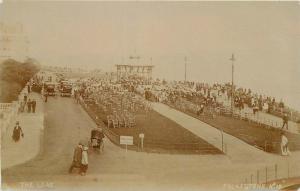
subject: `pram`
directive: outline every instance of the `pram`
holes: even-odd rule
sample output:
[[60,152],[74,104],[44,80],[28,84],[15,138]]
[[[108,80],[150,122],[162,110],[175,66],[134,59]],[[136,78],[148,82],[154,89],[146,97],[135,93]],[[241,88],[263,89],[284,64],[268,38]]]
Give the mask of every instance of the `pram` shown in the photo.
[[104,149],[104,143],[103,141],[104,135],[102,131],[102,129],[96,128],[91,131],[91,136],[90,140],[89,145],[91,151],[97,151],[97,153],[102,153]]

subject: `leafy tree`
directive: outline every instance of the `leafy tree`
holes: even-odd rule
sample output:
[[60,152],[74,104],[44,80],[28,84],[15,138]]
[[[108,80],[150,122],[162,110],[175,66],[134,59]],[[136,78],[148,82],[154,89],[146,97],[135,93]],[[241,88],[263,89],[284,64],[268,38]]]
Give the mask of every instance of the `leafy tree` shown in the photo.
[[10,102],[16,100],[19,94],[25,86],[32,76],[33,76],[39,71],[40,67],[36,60],[29,58],[31,59],[28,59],[24,62],[19,62],[15,60],[12,59],[8,59],[4,61],[0,64],[0,102]]

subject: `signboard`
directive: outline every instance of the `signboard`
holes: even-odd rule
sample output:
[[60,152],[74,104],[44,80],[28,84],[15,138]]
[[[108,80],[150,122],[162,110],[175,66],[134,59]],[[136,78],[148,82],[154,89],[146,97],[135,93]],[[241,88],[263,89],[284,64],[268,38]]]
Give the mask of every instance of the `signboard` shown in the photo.
[[133,145],[133,136],[120,136],[120,144],[123,145]]

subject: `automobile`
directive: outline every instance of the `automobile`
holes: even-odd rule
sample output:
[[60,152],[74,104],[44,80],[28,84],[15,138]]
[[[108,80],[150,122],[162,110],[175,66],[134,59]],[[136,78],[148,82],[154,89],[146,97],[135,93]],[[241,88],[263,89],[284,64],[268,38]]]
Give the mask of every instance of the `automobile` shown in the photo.
[[55,84],[50,82],[45,82],[44,85],[44,89],[48,96],[55,96]]
[[69,81],[63,80],[65,81],[61,81],[60,84],[60,93],[63,98],[65,96],[70,97],[72,94],[72,85]]
[[63,85],[61,89],[61,94],[62,98],[64,96],[70,97],[72,94],[72,85],[66,84],[67,85]]

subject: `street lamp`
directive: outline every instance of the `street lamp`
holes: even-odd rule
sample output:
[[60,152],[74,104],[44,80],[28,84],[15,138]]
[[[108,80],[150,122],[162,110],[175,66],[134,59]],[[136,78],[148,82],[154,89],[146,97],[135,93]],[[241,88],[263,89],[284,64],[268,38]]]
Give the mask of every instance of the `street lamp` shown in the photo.
[[231,111],[233,116],[234,101],[234,64],[235,58],[233,53],[230,59],[232,63],[232,77],[231,88],[232,86],[231,93]]
[[185,63],[185,83],[186,81],[186,73],[187,61],[187,57],[185,55],[184,59]]

